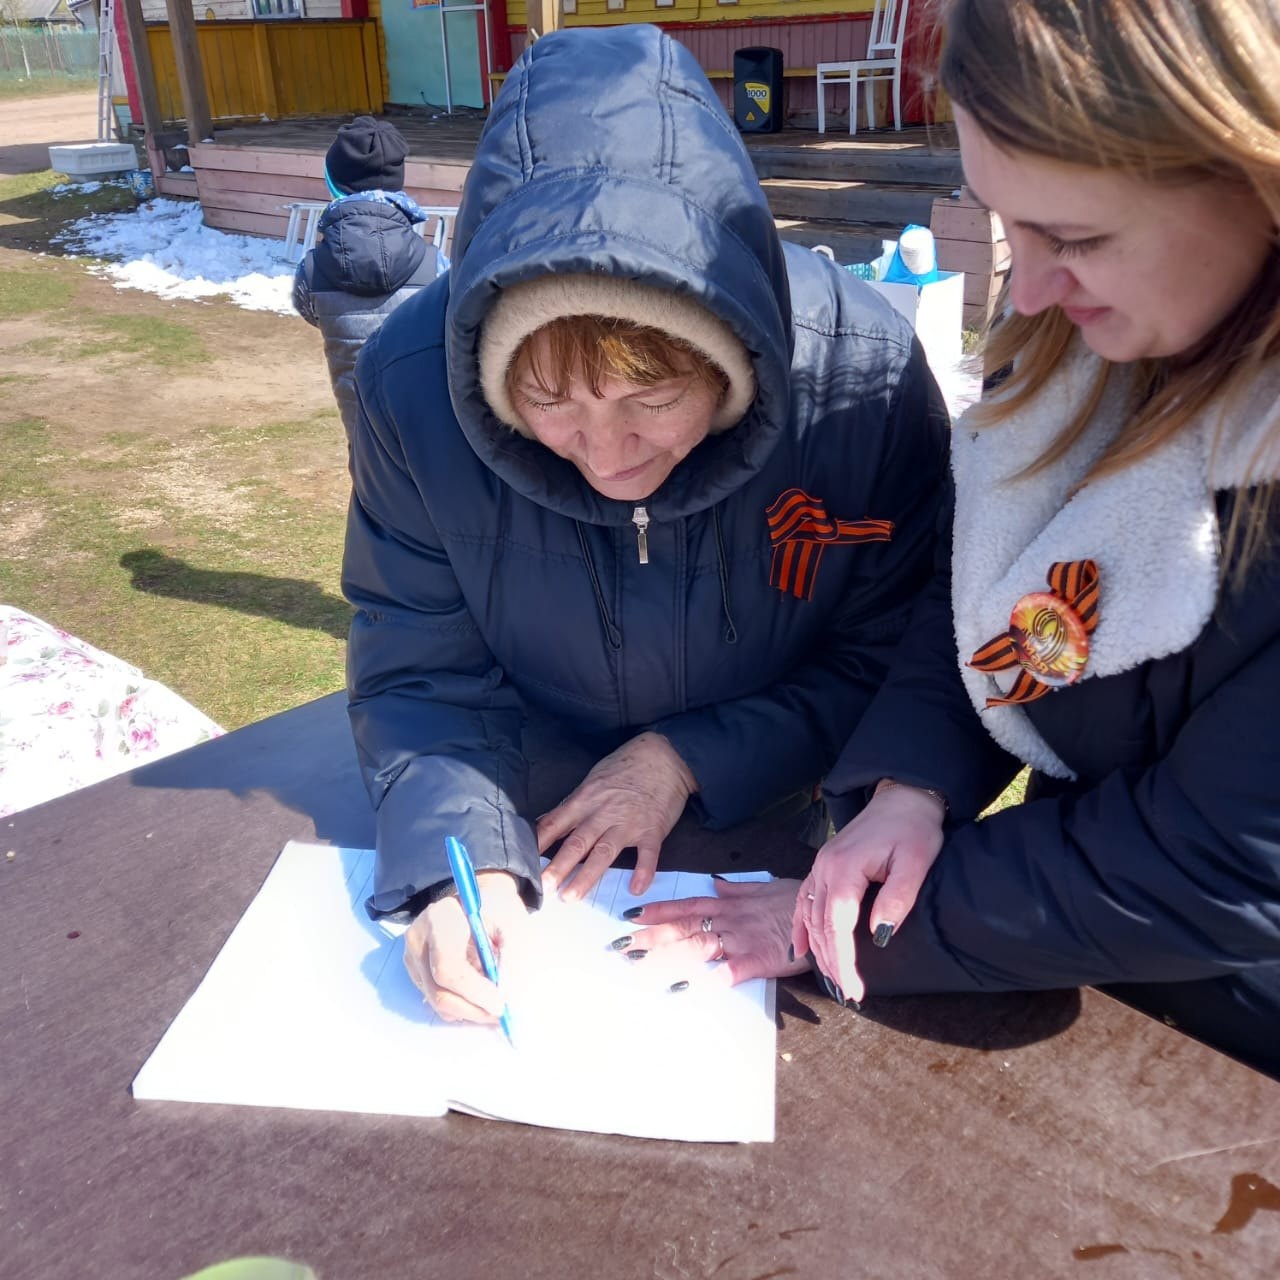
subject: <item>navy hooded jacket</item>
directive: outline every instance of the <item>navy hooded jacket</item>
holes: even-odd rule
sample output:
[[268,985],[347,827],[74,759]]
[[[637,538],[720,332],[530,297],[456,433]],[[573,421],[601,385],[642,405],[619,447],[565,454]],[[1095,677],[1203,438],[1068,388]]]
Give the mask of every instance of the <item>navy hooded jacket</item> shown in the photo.
[[[456,220],[453,269],[396,312],[363,352],[356,375],[362,410],[353,441],[353,487],[342,587],[355,607],[348,657],[350,719],[378,824],[374,911],[396,911],[448,877],[442,838],[461,835],[479,869],[509,869],[538,901],[537,843],[525,808],[527,767],[520,745],[523,708],[548,714],[602,756],[644,729],[665,734],[699,781],[694,803],[711,826],[730,826],[819,781],[834,760],[882,678],[915,596],[928,579],[946,481],[946,413],[910,327],[873,291],[821,256],[781,243],[744,146],[691,54],[650,26],[556,33],[538,41],[515,66],[484,130]],[[550,273],[611,273],[695,299],[732,327],[753,360],[759,395],[740,424],[701,443],[647,501],[649,563],[639,559],[634,504],[600,496],[572,464],[498,422],[481,396],[476,348],[486,313],[502,288]],[[775,549],[767,512],[790,490],[799,490],[836,521],[891,521],[889,541],[854,542],[842,532]]]

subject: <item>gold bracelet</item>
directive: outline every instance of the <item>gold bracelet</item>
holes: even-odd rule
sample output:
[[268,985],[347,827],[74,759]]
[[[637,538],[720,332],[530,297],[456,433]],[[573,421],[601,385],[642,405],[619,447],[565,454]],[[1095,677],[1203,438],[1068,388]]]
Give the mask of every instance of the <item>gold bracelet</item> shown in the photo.
[[892,778],[883,778],[876,784],[875,795],[882,791],[897,787],[905,787],[925,793],[938,801],[942,808],[944,818],[949,811],[949,803],[944,793],[936,789],[902,782]]

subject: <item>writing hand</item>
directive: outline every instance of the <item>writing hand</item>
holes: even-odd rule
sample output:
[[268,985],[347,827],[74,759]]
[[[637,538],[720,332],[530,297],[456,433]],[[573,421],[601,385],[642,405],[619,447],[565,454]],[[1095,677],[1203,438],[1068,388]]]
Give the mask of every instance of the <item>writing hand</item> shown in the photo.
[[[427,1003],[445,1020],[497,1023],[505,1003],[498,987],[485,976],[473,940],[468,920],[457,897],[451,894],[428,906],[417,918],[405,936],[404,964],[413,982],[421,990]],[[477,874],[482,904],[481,914],[496,955],[500,955],[504,942],[510,940],[528,918],[516,879],[505,871],[484,871]]]
[[629,883],[632,894],[641,894],[651,885],[662,843],[674,827],[697,784],[689,768],[664,736],[651,732],[642,733],[600,761],[568,797],[538,820],[536,828],[539,852],[544,853],[559,839],[564,841],[543,874],[544,891],[552,894],[562,889],[565,901],[580,898],[590,891],[625,847],[637,848],[636,868]]

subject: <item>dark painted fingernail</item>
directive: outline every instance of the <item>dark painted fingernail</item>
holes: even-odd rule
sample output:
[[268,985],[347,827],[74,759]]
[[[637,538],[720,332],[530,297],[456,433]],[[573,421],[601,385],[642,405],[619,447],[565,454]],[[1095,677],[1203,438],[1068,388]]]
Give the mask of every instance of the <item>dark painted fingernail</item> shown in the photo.
[[795,955],[794,944],[788,944],[787,957],[788,963],[791,963],[795,961]]
[[639,905],[624,910],[621,914],[621,918],[625,920],[632,920],[636,919],[640,916],[644,909],[644,905]]
[[648,949],[634,949],[626,952],[626,958],[633,961],[637,961],[648,955]]
[[670,985],[669,990],[672,993],[678,993],[688,989],[690,983],[686,980],[681,980]]
[[621,951],[630,947],[634,940],[633,935],[625,935],[615,939],[609,944],[610,948],[616,951]]
[[717,881],[727,882],[729,878],[727,876],[717,873],[712,873],[712,878]]
[[873,941],[875,946],[883,948],[889,943],[894,933],[896,926],[892,923],[885,922],[876,927],[873,936]]
[[834,981],[819,973],[822,985],[827,994],[831,999],[845,1007],[857,1012],[861,1011],[861,1004],[853,999],[846,998],[842,990]]

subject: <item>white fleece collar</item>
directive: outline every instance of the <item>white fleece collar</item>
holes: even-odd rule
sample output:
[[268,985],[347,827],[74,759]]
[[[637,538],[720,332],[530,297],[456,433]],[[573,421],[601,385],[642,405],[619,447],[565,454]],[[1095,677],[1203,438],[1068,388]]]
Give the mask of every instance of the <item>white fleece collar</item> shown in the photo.
[[[976,649],[1007,629],[1013,605],[1028,593],[1047,590],[1046,575],[1053,562],[1093,559],[1100,573],[1099,623],[1092,636],[1084,679],[1113,675],[1188,648],[1213,614],[1219,587],[1219,535],[1214,492],[1280,477],[1280,368],[1272,368],[1224,415],[1213,405],[1155,453],[1068,496],[1122,426],[1126,397],[1123,379],[1114,376],[1091,425],[1069,453],[1048,468],[1022,480],[1009,478],[1045,451],[1086,396],[1100,365],[1096,357],[1081,351],[1066,361],[1034,403],[997,425],[976,430],[962,417],[954,427],[952,461],[957,490],[953,557],[953,612],[959,659],[966,688],[993,739],[1025,762],[1053,777],[1074,778],[1018,705],[985,709],[988,696],[1007,692],[1016,670],[992,678],[965,665]],[[1223,438],[1214,447],[1220,420]]]

